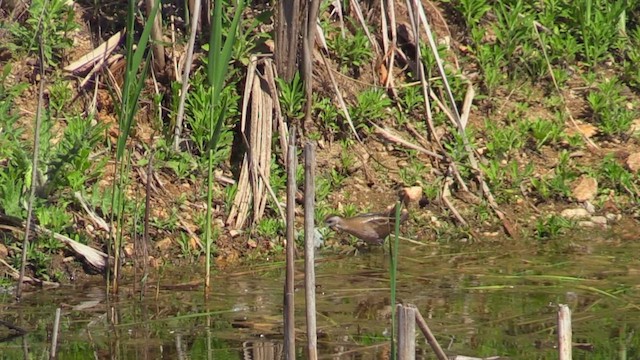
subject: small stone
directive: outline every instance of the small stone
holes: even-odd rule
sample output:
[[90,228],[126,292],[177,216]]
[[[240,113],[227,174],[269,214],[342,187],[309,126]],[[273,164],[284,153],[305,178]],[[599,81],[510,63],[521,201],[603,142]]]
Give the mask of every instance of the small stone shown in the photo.
[[172,239],[168,237],[158,241],[155,243],[155,247],[159,250],[163,252],[169,249],[172,245]]
[[229,233],[232,238],[235,238],[242,234],[244,232],[241,230],[232,229],[228,231],[230,232]]
[[247,242],[247,246],[250,248],[256,248],[257,246],[257,242],[253,239],[249,239]]
[[133,257],[134,253],[134,247],[132,243],[128,243],[124,245],[123,250],[126,257]]
[[621,220],[622,216],[620,214],[608,213],[604,215],[610,224],[618,221]]
[[201,247],[201,242],[197,237],[191,236],[189,239],[189,245],[191,249],[199,249],[197,248]]
[[407,203],[410,202],[417,202],[422,198],[422,194],[423,190],[420,186],[415,186],[411,187],[407,187],[403,189],[404,195],[404,199]]
[[588,214],[594,214],[595,212],[595,207],[591,202],[587,201],[583,203],[583,205],[585,209],[590,213]]
[[592,200],[595,196],[597,194],[598,184],[596,179],[586,175],[582,175],[574,184],[574,187],[572,191],[572,195],[578,202],[582,202]]
[[605,226],[607,225],[607,218],[604,216],[592,216],[590,220],[596,225]]
[[148,261],[149,266],[153,268],[159,268],[162,264],[162,259],[158,259],[152,256],[149,256]]
[[586,209],[582,208],[574,208],[570,209],[566,209],[561,212],[561,216],[568,219],[584,219],[589,218],[589,213]]
[[593,222],[589,221],[580,221],[576,224],[580,227],[583,228],[591,228],[595,227],[595,224]]
[[6,259],[8,256],[8,249],[4,244],[0,244],[0,258]]
[[629,155],[626,161],[626,164],[629,170],[633,172],[638,172],[640,169],[640,152],[639,152]]
[[581,134],[588,138],[590,138],[597,134],[599,130],[598,129],[597,127],[591,124],[578,124],[574,127],[570,127],[566,129],[566,131],[569,136],[573,136],[577,134]]
[[635,134],[640,133],[640,118],[634,119],[630,127],[630,132],[631,134]]

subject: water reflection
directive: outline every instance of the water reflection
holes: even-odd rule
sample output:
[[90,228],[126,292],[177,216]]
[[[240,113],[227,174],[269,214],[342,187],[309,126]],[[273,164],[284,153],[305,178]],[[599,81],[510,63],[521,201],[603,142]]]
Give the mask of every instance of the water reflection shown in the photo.
[[[564,240],[546,248],[505,242],[450,246],[442,245],[411,246],[403,244],[400,260],[398,296],[401,301],[416,304],[447,353],[475,356],[508,356],[519,359],[555,358],[555,316],[557,303],[569,304],[573,312],[574,342],[579,343],[574,358],[640,358],[637,317],[640,306],[640,264],[637,258],[639,244],[588,240],[589,251],[577,251]],[[27,328],[29,334],[0,343],[0,358],[47,357],[55,308],[61,306],[63,315],[59,359],[199,359],[203,358],[244,359],[281,359],[283,265],[268,264],[218,275],[210,298],[205,302],[199,286],[175,286],[181,283],[189,283],[201,269],[195,268],[172,274],[165,270],[161,280],[153,279],[147,293],[142,299],[132,285],[123,286],[119,297],[107,297],[101,282],[32,293],[17,305],[7,295],[0,304],[0,319]],[[352,359],[389,357],[388,341],[391,311],[388,288],[388,257],[378,249],[369,253],[348,257],[325,254],[317,264],[317,296],[319,351],[323,358]],[[298,355],[303,359],[304,300],[303,281],[300,275],[296,280],[297,329]],[[418,337],[418,358],[433,358],[423,338]],[[11,336],[11,331],[2,326],[0,338]]]

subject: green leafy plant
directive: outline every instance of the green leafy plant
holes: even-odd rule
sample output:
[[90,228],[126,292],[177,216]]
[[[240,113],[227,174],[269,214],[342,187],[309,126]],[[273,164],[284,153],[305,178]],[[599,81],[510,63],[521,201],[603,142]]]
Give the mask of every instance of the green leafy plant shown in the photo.
[[538,118],[528,124],[529,129],[532,137],[536,143],[536,149],[540,149],[542,146],[547,145],[554,144],[562,138],[563,134],[563,127],[558,123],[554,121],[540,118]]
[[[187,124],[191,130],[189,136],[192,142],[195,146],[195,154],[201,156],[206,154],[209,148],[211,139],[210,128],[210,114],[216,110],[212,108],[210,100],[212,88],[205,85],[203,80],[199,80],[194,78],[192,90],[187,98],[186,117]],[[226,87],[221,94],[224,104],[227,104],[226,113],[227,118],[221,126],[218,136],[218,142],[213,156],[214,160],[213,162],[214,166],[218,165],[223,160],[228,158],[233,140],[232,123],[229,119],[233,119],[237,114],[237,102],[239,98],[232,87]],[[208,159],[205,155],[203,159]]]
[[16,46],[27,53],[38,54],[39,48],[37,34],[41,34],[45,61],[50,65],[54,65],[61,57],[64,50],[70,48],[73,43],[73,37],[70,33],[78,27],[74,20],[74,12],[73,7],[66,0],[35,0],[30,3],[27,18],[23,24],[16,23],[8,28],[13,36]]
[[626,107],[627,101],[625,97],[621,95],[621,88],[623,88],[616,77],[598,84],[597,90],[590,92],[587,96],[587,101],[591,109],[594,119],[602,133],[607,136],[621,135],[627,133],[633,121],[636,117],[638,113]]
[[423,183],[424,175],[428,173],[428,170],[424,162],[419,160],[415,157],[411,157],[407,166],[401,167],[399,174],[404,184],[414,184]]
[[567,198],[571,191],[569,184],[578,176],[576,169],[575,171],[571,164],[569,151],[563,150],[558,154],[558,163],[555,167],[553,174],[534,178],[531,179],[531,183],[538,195],[544,199],[549,199],[554,198],[558,199]]
[[623,0],[614,1],[598,0],[590,0],[577,3],[573,8],[572,18],[575,22],[577,31],[576,36],[581,40],[584,45],[584,54],[588,62],[593,65],[602,60],[607,56],[610,49],[616,48],[619,41],[619,25],[620,17],[627,6],[627,2]]
[[259,235],[263,237],[271,240],[280,237],[284,234],[285,226],[281,219],[271,218],[264,218],[259,221],[256,230]]
[[424,99],[423,95],[422,90],[419,86],[409,86],[402,89],[399,99],[398,99],[402,107],[404,112],[408,114],[422,107],[424,103]]
[[485,0],[459,0],[460,8],[465,20],[467,26],[471,28],[477,25],[487,12],[491,9],[491,5]]
[[279,78],[277,80],[280,93],[280,102],[283,113],[290,119],[302,119],[304,115],[305,96],[302,82],[299,73],[296,72],[291,82],[289,83]]
[[356,127],[357,128],[368,128],[367,125],[369,121],[373,122],[380,119],[384,118],[386,109],[391,106],[391,101],[381,89],[373,88],[364,91],[357,95],[357,104],[349,107],[350,113]]
[[487,132],[486,140],[487,138],[486,146],[490,155],[500,158],[501,157],[507,156],[513,152],[521,149],[524,144],[524,140],[522,134],[521,129],[519,124],[512,124],[505,126],[498,125],[495,121],[487,120],[485,122],[485,128]]
[[338,133],[340,131],[340,127],[338,121],[340,117],[340,113],[337,108],[333,103],[331,99],[324,97],[319,99],[314,95],[313,110],[319,122],[324,128],[332,134]]
[[637,197],[640,193],[638,188],[639,184],[639,180],[638,176],[633,174],[628,171],[620,164],[616,160],[612,155],[607,155],[598,168],[598,173],[601,187],[613,189],[617,191],[627,193],[633,197]]
[[550,215],[548,216],[539,218],[536,220],[535,231],[536,236],[539,240],[553,238],[561,235],[565,233],[571,226],[571,222],[563,217],[556,215]]
[[369,40],[364,32],[359,25],[353,24],[355,31],[352,35],[343,36],[339,31],[334,31],[333,36],[327,39],[327,44],[333,55],[337,60],[343,72],[348,70],[353,71],[357,76],[359,68],[367,64],[373,58],[373,54]]

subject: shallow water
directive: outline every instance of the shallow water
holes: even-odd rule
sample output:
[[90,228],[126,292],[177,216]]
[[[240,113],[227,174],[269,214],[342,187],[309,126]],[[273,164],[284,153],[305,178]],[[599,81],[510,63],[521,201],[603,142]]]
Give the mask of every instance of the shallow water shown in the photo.
[[[573,312],[573,341],[583,345],[574,349],[574,359],[640,359],[640,259],[640,242],[623,241],[611,234],[583,236],[576,239],[564,239],[546,243],[487,240],[476,244],[428,244],[421,246],[402,241],[399,263],[398,300],[417,306],[447,353],[474,356],[509,356],[514,359],[555,359],[555,320],[558,303],[568,304]],[[119,297],[107,298],[100,278],[94,283],[30,293],[17,305],[8,297],[0,300],[0,319],[27,328],[29,334],[0,343],[0,358],[47,358],[55,309],[60,306],[63,314],[59,342],[59,359],[177,359],[181,358],[282,359],[282,309],[284,265],[279,262],[230,271],[215,277],[213,292],[206,303],[198,286],[175,286],[195,279],[202,270],[198,267],[175,272],[164,270],[158,285],[156,273],[143,300],[132,287],[123,286]],[[317,265],[317,305],[320,356],[340,359],[388,358],[389,304],[388,256],[380,248],[355,256],[339,256],[333,253],[320,253]],[[299,357],[303,357],[304,305],[303,279],[300,272],[296,278],[296,324]],[[418,358],[434,358],[423,337],[418,335]],[[0,338],[6,338],[12,333],[1,327]]]

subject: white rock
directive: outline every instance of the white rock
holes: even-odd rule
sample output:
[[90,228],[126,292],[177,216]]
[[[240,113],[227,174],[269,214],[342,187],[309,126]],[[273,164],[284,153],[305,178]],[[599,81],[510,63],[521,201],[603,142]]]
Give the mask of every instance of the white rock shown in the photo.
[[590,202],[589,201],[585,201],[583,204],[583,207],[587,210],[589,214],[593,214],[595,213],[595,209],[594,205]]
[[609,223],[613,223],[621,220],[622,216],[621,214],[608,213],[604,215],[607,219]]
[[589,217],[589,213],[586,209],[582,208],[575,208],[571,209],[566,209],[561,212],[561,216],[568,219],[584,219]]

